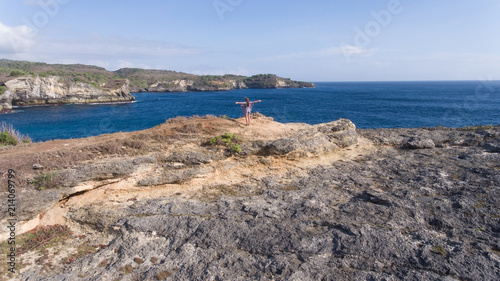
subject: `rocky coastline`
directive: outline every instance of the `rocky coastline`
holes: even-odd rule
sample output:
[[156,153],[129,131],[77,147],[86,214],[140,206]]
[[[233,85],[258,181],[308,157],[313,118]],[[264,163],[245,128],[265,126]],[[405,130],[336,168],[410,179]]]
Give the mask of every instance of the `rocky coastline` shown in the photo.
[[[298,123],[282,124],[256,112],[252,126],[246,128],[244,120],[211,117],[175,118],[148,130],[113,134],[75,140],[58,140],[0,149],[3,156],[0,160],[1,182],[7,182],[5,170],[15,170],[17,177],[17,225],[18,261],[16,274],[4,274],[0,278],[18,280],[498,280],[500,276],[500,127],[391,129],[358,130],[350,120],[342,119],[325,124],[311,125]],[[0,249],[4,250],[9,233],[2,228]],[[8,217],[4,211],[0,216],[1,225],[6,225]],[[1,198],[7,198],[7,192],[2,189]]]
[[299,82],[288,79],[281,78],[274,75],[272,75],[264,81],[254,81],[250,79],[246,79],[231,77],[226,77],[214,80],[215,81],[200,81],[196,79],[181,79],[166,81],[165,80],[157,81],[145,87],[136,86],[132,88],[132,92],[194,92],[217,91],[226,91],[238,89],[269,89],[292,88],[301,88],[314,87],[314,84],[306,82]]
[[40,105],[47,105],[77,103],[93,103],[126,102],[133,101],[135,97],[130,92],[172,92],[213,91],[227,91],[235,89],[267,89],[315,87],[314,83],[296,81],[271,74],[260,74],[249,77],[238,75],[196,75],[173,71],[130,68],[108,71],[101,67],[85,65],[67,65],[38,63],[0,59],[0,113],[10,112],[13,107]]

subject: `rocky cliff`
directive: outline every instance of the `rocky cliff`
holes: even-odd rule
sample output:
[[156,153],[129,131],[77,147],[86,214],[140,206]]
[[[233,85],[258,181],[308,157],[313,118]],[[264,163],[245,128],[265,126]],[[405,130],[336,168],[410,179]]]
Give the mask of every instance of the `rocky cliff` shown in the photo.
[[[201,118],[176,118],[154,128],[138,132],[113,134],[76,140],[59,140],[1,149],[0,168],[2,182],[7,183],[8,168],[16,173],[17,257],[16,274],[2,276],[16,280],[365,280],[498,280],[500,260],[500,127],[465,129],[442,128],[357,130],[353,123],[344,119],[317,125],[278,123],[267,117],[255,113],[253,125],[247,128],[243,119]],[[0,215],[1,225],[7,225],[7,214],[4,210]],[[8,229],[1,228],[2,240],[9,237]],[[2,261],[2,274],[10,266]],[[0,250],[7,251],[7,243],[2,242]],[[7,198],[5,188],[1,196]]]
[[157,81],[144,88],[134,88],[134,92],[177,92],[200,91],[227,91],[235,89],[245,89],[249,88],[260,89],[298,88],[299,87],[314,87],[314,84],[307,84],[304,82],[297,82],[275,76],[265,82],[260,81],[256,81],[250,78],[244,79],[238,79],[225,78],[210,80],[180,79],[168,81]]
[[304,82],[299,82],[269,74],[265,75],[256,75],[249,77],[231,75],[219,76],[201,76],[189,77],[182,79],[173,79],[157,78],[153,83],[149,82],[145,85],[140,86],[138,85],[132,86],[132,92],[176,92],[199,91],[226,91],[236,89],[245,89],[249,88],[258,89],[300,88],[315,87],[314,83]]
[[121,102],[128,101],[133,101],[135,98],[130,94],[128,81],[124,81],[121,85],[119,84],[107,90],[103,88],[98,88],[88,83],[70,81],[58,76],[43,77],[37,76],[24,76],[9,80],[3,83],[6,88],[5,92],[0,95],[0,111],[12,109],[12,106],[45,105],[54,104],[83,103]]

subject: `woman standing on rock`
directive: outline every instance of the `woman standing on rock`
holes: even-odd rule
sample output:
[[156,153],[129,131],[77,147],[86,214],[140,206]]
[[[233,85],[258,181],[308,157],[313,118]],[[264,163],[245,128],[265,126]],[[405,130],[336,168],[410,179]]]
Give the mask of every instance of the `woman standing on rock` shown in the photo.
[[240,104],[242,108],[243,113],[245,114],[246,122],[246,126],[249,126],[250,124],[250,116],[252,108],[255,103],[261,102],[261,100],[251,102],[250,103],[249,98],[245,97],[245,102],[236,102],[236,104]]

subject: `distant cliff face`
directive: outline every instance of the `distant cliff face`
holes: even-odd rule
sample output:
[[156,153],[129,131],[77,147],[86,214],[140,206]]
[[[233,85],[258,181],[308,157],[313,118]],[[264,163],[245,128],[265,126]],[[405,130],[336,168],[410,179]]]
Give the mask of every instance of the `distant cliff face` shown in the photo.
[[130,101],[135,99],[130,93],[128,79],[124,83],[108,90],[96,88],[90,84],[81,82],[69,82],[57,76],[44,77],[36,76],[25,76],[10,80],[4,83],[7,90],[0,96],[0,111],[12,109],[12,106],[42,105],[49,104],[86,103],[113,102]]
[[298,88],[315,87],[314,83],[304,82],[299,82],[269,74],[262,75],[257,75],[250,77],[245,77],[241,76],[237,77],[215,76],[199,76],[185,79],[165,80],[158,80],[151,84],[145,87],[136,87],[132,86],[132,91],[137,92],[177,92],[200,91],[227,91],[235,89],[245,89],[249,88],[254,89],[266,89],[289,88]]

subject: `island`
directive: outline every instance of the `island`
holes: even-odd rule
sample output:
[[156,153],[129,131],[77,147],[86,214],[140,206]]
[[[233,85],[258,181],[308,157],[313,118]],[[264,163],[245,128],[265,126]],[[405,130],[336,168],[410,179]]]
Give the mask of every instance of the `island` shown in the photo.
[[135,100],[131,92],[177,92],[200,91],[226,91],[234,89],[266,89],[315,87],[314,83],[295,81],[272,74],[260,74],[249,77],[229,74],[225,75],[198,75],[166,70],[143,69],[135,68],[125,68],[114,71],[109,71],[101,67],[77,64],[70,65],[20,61],[0,59],[0,112],[6,112],[17,106],[47,105],[75,103],[92,103],[129,102]]

